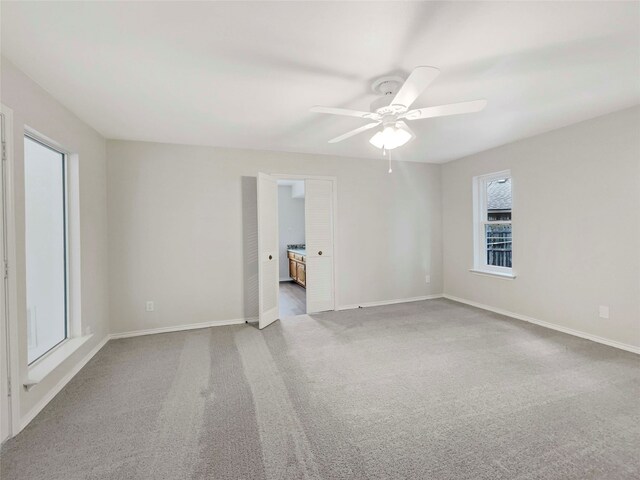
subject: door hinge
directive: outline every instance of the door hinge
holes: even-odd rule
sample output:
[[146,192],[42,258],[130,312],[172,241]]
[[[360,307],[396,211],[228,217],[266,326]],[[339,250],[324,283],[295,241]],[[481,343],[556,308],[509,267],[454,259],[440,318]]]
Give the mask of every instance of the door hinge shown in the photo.
[[4,278],[7,279],[8,277],[9,270],[8,263],[7,261],[4,261]]
[[11,380],[12,379],[8,378],[7,383],[7,387],[8,391],[7,396],[9,396],[9,398],[12,394],[12,385]]

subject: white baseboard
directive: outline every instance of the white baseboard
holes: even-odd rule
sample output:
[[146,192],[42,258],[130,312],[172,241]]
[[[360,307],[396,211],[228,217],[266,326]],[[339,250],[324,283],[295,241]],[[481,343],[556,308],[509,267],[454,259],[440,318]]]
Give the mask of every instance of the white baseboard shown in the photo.
[[483,304],[458,297],[447,294],[442,295],[447,299],[472,306],[489,311],[520,320],[582,338],[613,347],[634,353],[640,354],[640,347],[635,346],[602,337],[559,325],[537,319],[502,309]]
[[23,430],[37,415],[69,382],[102,348],[109,340],[110,336],[106,335],[98,344],[61,379],[29,412],[21,417],[20,426],[19,431]]
[[217,326],[221,326],[243,324],[253,319],[240,318],[242,319],[220,320],[199,323],[147,329],[116,333],[110,334],[110,339],[116,339],[133,337],[147,335],[182,331],[187,330],[207,328]]
[[388,300],[382,301],[359,303],[360,304],[345,305],[337,307],[335,311],[354,309],[362,307],[362,308],[380,306],[395,304],[404,303],[427,300],[441,298],[444,296],[441,294],[434,294],[430,295],[409,298]]

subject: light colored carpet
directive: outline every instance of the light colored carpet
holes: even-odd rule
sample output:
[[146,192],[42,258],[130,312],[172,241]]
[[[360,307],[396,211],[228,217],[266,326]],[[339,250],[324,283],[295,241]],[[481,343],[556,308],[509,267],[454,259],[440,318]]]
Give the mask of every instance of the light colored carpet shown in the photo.
[[1,449],[1,479],[493,479],[632,479],[640,476],[640,360],[636,355],[445,300],[428,301],[323,314],[281,321],[260,332],[252,326],[231,326],[110,341],[25,430]]

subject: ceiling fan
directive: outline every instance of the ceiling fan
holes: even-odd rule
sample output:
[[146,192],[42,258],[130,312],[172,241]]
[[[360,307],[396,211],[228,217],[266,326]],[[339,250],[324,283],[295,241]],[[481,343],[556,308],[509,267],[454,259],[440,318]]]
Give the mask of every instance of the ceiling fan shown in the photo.
[[410,121],[443,116],[476,112],[482,110],[488,102],[484,99],[409,110],[409,108],[419,95],[427,88],[440,72],[438,68],[427,66],[420,66],[415,68],[405,82],[401,77],[393,76],[383,77],[375,81],[372,86],[373,90],[383,96],[371,104],[371,112],[359,111],[347,109],[318,106],[311,107],[312,112],[323,113],[361,118],[372,122],[329,140],[329,143],[336,143],[358,134],[382,125],[382,129],[377,132],[369,141],[373,145],[384,150],[390,150],[403,145],[416,136],[404,120]]

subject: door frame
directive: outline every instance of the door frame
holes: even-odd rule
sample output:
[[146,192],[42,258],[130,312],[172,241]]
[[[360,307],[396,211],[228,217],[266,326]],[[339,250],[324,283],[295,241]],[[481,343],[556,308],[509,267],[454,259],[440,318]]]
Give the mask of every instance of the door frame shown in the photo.
[[9,410],[9,438],[18,434],[21,426],[20,398],[19,363],[20,357],[18,335],[16,270],[15,206],[14,173],[15,169],[14,152],[14,139],[13,111],[4,104],[0,104],[0,111],[4,119],[4,154],[2,158],[2,175],[0,179],[0,213],[2,224],[2,238],[0,238],[0,250],[5,258],[0,260],[0,264],[5,261],[2,288],[0,292],[4,301],[4,309],[0,313],[3,317],[6,328],[6,337],[7,369],[10,395]]
[[[338,285],[336,271],[336,267],[337,263],[336,259],[337,255],[337,223],[338,218],[337,213],[337,177],[333,176],[303,175],[297,174],[269,174],[279,180],[324,180],[332,182],[332,207],[333,233],[332,237],[333,247],[332,265],[333,279],[333,299],[334,299],[332,312],[336,310],[336,305],[339,305],[337,293],[339,291],[337,287]],[[306,215],[305,217],[305,231],[306,229]]]

